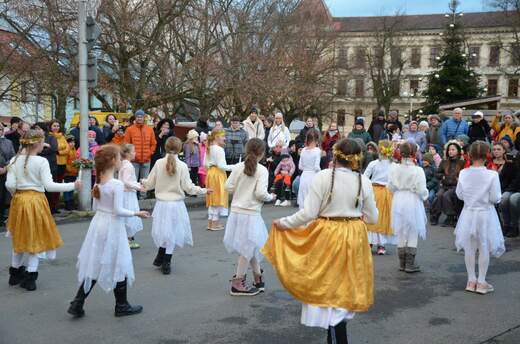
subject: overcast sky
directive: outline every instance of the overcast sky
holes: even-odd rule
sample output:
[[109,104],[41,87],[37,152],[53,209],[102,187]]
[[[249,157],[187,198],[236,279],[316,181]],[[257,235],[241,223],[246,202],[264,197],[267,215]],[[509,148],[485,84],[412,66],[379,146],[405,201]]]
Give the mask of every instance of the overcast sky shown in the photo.
[[[394,14],[397,10],[408,14],[416,14],[443,13],[447,11],[449,0],[363,0],[359,1],[353,0],[325,0],[331,11],[333,16],[366,16],[389,15]],[[464,12],[476,12],[490,10],[488,4],[490,0],[461,0],[460,10]]]

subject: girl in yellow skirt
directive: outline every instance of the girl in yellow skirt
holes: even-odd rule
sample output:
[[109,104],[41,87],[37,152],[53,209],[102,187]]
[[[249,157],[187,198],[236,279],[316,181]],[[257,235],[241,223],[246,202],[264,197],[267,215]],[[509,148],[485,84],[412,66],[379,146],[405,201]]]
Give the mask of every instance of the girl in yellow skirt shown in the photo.
[[38,156],[44,146],[44,135],[34,130],[30,130],[20,139],[21,148],[8,167],[6,187],[13,196],[11,203],[7,225],[8,235],[12,237],[13,249],[11,266],[9,270],[10,276],[9,285],[20,285],[27,290],[32,291],[36,289],[39,259],[54,259],[56,255],[56,249],[62,246],[63,242],[50,211],[49,205],[44,192],[68,192],[81,187],[80,181],[69,183],[54,183],[52,177],[47,159]]
[[395,244],[396,240],[391,225],[391,218],[392,196],[391,191],[387,188],[388,180],[388,174],[392,164],[393,150],[391,142],[387,140],[381,140],[378,145],[379,157],[378,159],[370,162],[365,171],[364,175],[371,180],[374,191],[376,203],[379,215],[378,222],[374,225],[368,225],[368,235],[370,246],[377,245],[377,254],[382,255],[386,254],[385,244]]
[[346,320],[353,318],[356,312],[366,312],[373,303],[373,267],[365,222],[376,224],[378,217],[371,181],[360,173],[361,149],[355,140],[343,139],[333,147],[333,168],[321,171],[315,177],[304,203],[304,208],[292,216],[275,221],[267,242],[261,252],[272,263],[283,286],[297,299],[303,303],[301,322],[304,326],[320,327],[328,329],[328,343],[347,343]]
[[208,230],[215,231],[223,230],[225,228],[219,222],[219,217],[228,215],[228,194],[225,189],[225,185],[227,178],[226,171],[231,171],[234,165],[227,165],[225,157],[225,152],[223,148],[225,145],[225,134],[224,130],[218,129],[212,131],[208,138],[208,145],[205,157],[205,167],[207,171],[206,183],[206,187],[214,191],[206,196],[206,205],[208,208]]

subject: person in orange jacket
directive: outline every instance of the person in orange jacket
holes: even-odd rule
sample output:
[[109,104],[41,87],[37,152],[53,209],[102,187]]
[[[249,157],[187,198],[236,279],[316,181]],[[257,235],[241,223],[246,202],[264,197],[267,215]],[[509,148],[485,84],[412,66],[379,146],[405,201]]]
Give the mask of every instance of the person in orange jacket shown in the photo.
[[144,123],[145,112],[142,110],[135,111],[135,122],[126,129],[125,134],[124,143],[133,144],[135,148],[135,158],[132,162],[135,169],[135,173],[138,181],[147,178],[150,170],[150,166],[151,158],[156,148],[156,141],[154,132],[152,128]]
[[[74,162],[76,159],[75,140],[74,136],[70,135],[66,137],[66,141],[70,149],[69,149],[66,162],[65,171],[65,175],[64,179],[65,183],[73,182],[77,179],[78,173],[78,169],[74,166]],[[71,192],[64,192],[63,195],[66,210],[74,210],[74,191]]]

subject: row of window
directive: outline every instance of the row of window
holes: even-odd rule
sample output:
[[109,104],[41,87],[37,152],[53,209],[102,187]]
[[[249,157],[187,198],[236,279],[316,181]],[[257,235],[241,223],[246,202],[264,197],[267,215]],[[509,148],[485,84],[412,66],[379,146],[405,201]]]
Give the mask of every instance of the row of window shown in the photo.
[[[357,68],[366,68],[367,61],[367,52],[366,48],[356,48],[351,62],[349,59],[349,52],[348,48],[340,48],[337,57],[337,63],[339,67],[346,68],[350,67]],[[481,59],[480,46],[470,46],[468,50],[468,62],[471,67],[479,67],[481,64]],[[490,46],[487,66],[494,67],[498,67],[500,64],[501,46],[497,45]],[[409,63],[411,68],[421,68],[421,47],[411,48]],[[393,47],[390,52],[391,64],[394,69],[402,64],[402,47]],[[429,67],[437,67],[441,52],[441,48],[437,47],[430,47]],[[520,65],[520,46],[515,44],[510,47],[511,61],[511,65]],[[380,48],[374,48],[373,52],[368,58],[374,59],[374,65],[382,65],[384,58],[384,51]]]
[[[353,97],[363,97],[367,96],[366,93],[365,79],[358,78],[354,80]],[[509,98],[517,98],[519,95],[519,79],[512,78],[508,80],[508,88],[507,93]],[[498,79],[487,79],[487,96],[498,95]],[[346,96],[347,94],[348,79],[340,79],[337,84],[336,93],[337,96]],[[418,95],[420,86],[420,79],[411,79],[409,82],[409,94]],[[400,97],[401,84],[399,80],[393,80],[391,87],[393,97]]]

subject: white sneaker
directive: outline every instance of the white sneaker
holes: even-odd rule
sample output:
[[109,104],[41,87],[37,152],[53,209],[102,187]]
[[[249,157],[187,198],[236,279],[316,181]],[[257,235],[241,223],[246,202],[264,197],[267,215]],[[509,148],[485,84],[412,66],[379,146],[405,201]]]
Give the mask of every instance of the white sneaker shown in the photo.
[[280,200],[276,200],[275,205],[276,206],[280,206],[281,205],[281,201]]
[[291,206],[291,202],[289,200],[285,200],[285,201],[281,203],[282,208],[283,207],[286,207]]

